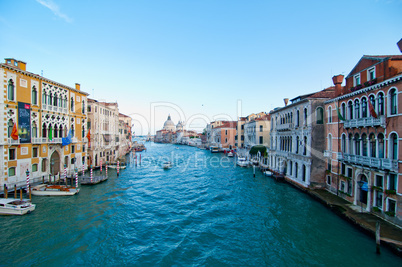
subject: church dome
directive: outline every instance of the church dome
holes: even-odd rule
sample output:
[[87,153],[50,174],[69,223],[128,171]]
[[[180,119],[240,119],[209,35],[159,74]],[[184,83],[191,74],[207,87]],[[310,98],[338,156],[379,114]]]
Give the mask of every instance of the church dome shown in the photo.
[[176,128],[172,120],[171,119],[170,115],[169,115],[167,120],[165,121],[163,129],[165,130],[174,131],[175,131]]
[[176,124],[176,128],[179,132],[179,130],[183,130],[184,129],[184,125],[183,122],[179,121],[177,125]]

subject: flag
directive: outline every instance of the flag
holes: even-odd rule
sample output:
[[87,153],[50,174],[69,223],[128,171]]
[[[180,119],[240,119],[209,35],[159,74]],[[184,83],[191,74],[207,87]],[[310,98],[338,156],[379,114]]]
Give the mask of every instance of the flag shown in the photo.
[[72,132],[70,128],[68,136],[64,138],[62,138],[62,146],[65,146],[71,143],[72,141]]
[[368,100],[369,104],[369,111],[372,117],[377,118],[378,116],[374,108],[373,104],[372,104],[370,99]]
[[14,140],[18,140],[18,136],[19,138],[17,128],[17,126],[15,122],[13,128],[11,135],[11,138]]
[[88,140],[88,145],[90,148],[90,140],[91,142],[90,134],[90,130],[89,128],[87,135],[86,136]]
[[49,136],[48,136],[50,141],[52,141],[53,135],[53,131],[52,126],[50,126],[49,131]]
[[336,107],[337,113],[339,120],[344,121],[345,121],[344,117],[342,116],[339,110],[339,108],[336,104]]

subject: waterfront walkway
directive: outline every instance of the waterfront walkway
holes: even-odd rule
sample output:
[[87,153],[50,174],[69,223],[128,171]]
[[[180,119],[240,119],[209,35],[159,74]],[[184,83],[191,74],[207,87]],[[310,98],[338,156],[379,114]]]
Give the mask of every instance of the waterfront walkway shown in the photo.
[[371,213],[365,212],[362,213],[360,207],[352,204],[341,198],[323,189],[316,190],[311,190],[307,191],[310,195],[314,197],[337,213],[337,214],[353,223],[357,226],[364,230],[372,236],[373,236],[373,250],[374,252],[376,247],[375,238],[376,222],[380,222],[380,227],[381,245],[386,245],[392,249],[396,253],[400,256],[402,256],[402,229],[395,225]]

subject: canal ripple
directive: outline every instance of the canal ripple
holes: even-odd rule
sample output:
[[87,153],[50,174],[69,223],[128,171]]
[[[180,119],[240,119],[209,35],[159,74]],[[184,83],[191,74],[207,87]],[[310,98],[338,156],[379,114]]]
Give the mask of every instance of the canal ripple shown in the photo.
[[[0,266],[67,266],[74,265],[97,266],[190,266],[297,266],[301,265],[322,266],[373,266],[396,265],[402,263],[399,258],[383,247],[381,255],[375,255],[375,242],[305,194],[284,183],[277,183],[258,172],[254,178],[251,170],[236,167],[233,160],[220,155],[190,147],[147,143],[148,151],[142,153],[141,163],[136,166],[133,158],[129,158],[132,164],[117,177],[115,170],[109,170],[109,181],[95,186],[83,186],[79,195],[71,197],[34,197],[33,202],[37,204],[37,209],[31,214],[20,217],[0,217]],[[161,162],[169,159],[175,164],[171,170],[162,170]]]

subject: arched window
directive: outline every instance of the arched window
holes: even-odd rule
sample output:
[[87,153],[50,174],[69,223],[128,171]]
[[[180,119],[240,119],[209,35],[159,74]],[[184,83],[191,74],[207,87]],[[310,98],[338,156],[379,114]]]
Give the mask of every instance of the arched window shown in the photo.
[[368,156],[372,157],[376,157],[376,141],[375,136],[372,132],[372,135],[371,133],[369,137],[370,147],[370,155]]
[[299,136],[297,136],[296,139],[296,152],[294,153],[298,154],[299,152],[299,147],[300,143]]
[[85,114],[85,103],[83,99],[82,102],[82,113]]
[[304,125],[307,125],[307,119],[308,117],[307,108],[304,108]]
[[381,133],[379,133],[377,138],[378,142],[378,158],[384,158],[384,135]]
[[42,96],[42,104],[46,105],[47,101],[47,98],[46,91],[43,91]]
[[53,105],[53,94],[51,93],[50,92],[48,104],[51,105]]
[[369,100],[371,104],[374,109],[375,112],[376,110],[376,105],[375,96],[374,95],[370,95]]
[[63,136],[63,128],[61,124],[59,127],[59,135],[58,133],[59,138],[62,138]]
[[328,111],[328,123],[332,123],[332,108],[333,107],[329,106]]
[[304,148],[303,155],[307,155],[307,136],[304,136]]
[[34,87],[33,85],[31,94],[32,99],[32,103],[33,105],[37,105],[38,103],[37,97],[38,97],[37,91],[35,85]]
[[75,98],[71,97],[71,111],[74,112],[74,99]]
[[368,111],[367,106],[367,98],[363,97],[362,100],[362,116],[363,118],[367,117],[367,109]]
[[67,96],[65,96],[64,99],[63,108],[65,108],[66,110],[67,106]]
[[43,138],[47,137],[47,128],[45,123],[43,123],[42,128],[42,136]]
[[330,133],[328,136],[328,150],[331,151],[332,151],[332,136]]
[[384,109],[384,95],[381,91],[378,95],[378,115],[383,115],[385,114]]
[[390,137],[390,157],[391,159],[396,160],[398,159],[398,138],[397,134],[393,133],[392,133]]
[[306,167],[303,163],[302,168],[302,181],[305,182],[306,180]]
[[[86,137],[85,136],[85,126],[82,126],[82,138]],[[227,140],[227,138],[225,139]],[[225,142],[227,143],[227,141]]]
[[73,138],[75,135],[74,125],[72,125],[71,128],[71,134]]
[[368,156],[368,147],[367,136],[364,132],[362,135],[362,156]]
[[14,123],[11,119],[8,121],[8,137],[11,137],[12,131],[13,131]]
[[349,154],[353,154],[353,135],[350,133],[348,137],[348,152]]
[[58,97],[55,93],[53,101],[53,106],[56,107],[58,106]]
[[341,144],[341,152],[344,153],[346,152],[346,135],[344,134],[342,135]]
[[295,178],[298,178],[298,164],[296,161],[295,166]]
[[12,79],[11,78],[8,82],[8,100],[14,101],[15,99],[15,88],[14,83]]
[[352,120],[354,116],[353,115],[353,105],[352,101],[349,101],[348,104],[348,109],[349,119]]
[[355,119],[359,119],[360,117],[360,102],[357,98],[354,103],[355,107],[355,112],[354,116],[355,114]]
[[33,122],[32,125],[32,137],[35,138],[37,137],[37,126],[35,122]]
[[359,134],[356,133],[354,137],[355,149],[355,155],[360,155],[360,139]]
[[390,110],[390,114],[393,115],[397,114],[397,94],[396,89],[391,89],[389,95]]
[[55,125],[54,128],[54,132],[53,136],[54,138],[58,138],[59,137],[58,133],[59,135],[59,129],[58,125]]
[[316,110],[316,123],[319,124],[323,124],[323,109],[322,107],[318,107]]
[[299,110],[297,110],[296,113],[296,127],[299,127]]
[[341,114],[344,119],[347,119],[346,114],[346,105],[347,104],[343,103],[341,105]]

